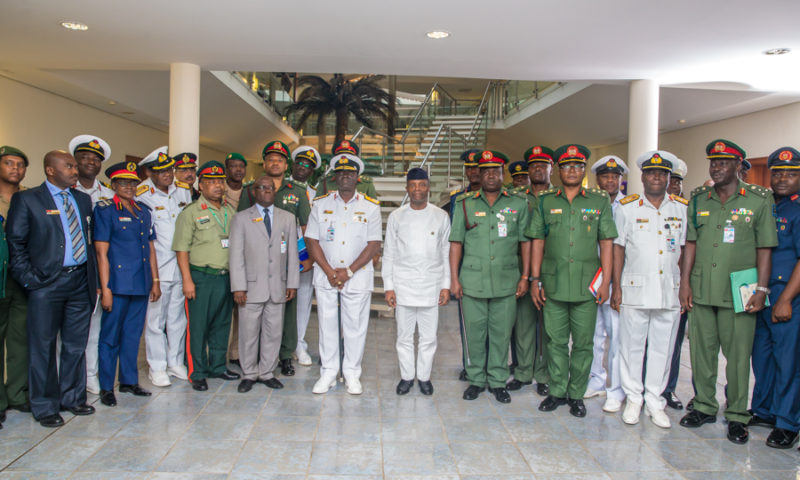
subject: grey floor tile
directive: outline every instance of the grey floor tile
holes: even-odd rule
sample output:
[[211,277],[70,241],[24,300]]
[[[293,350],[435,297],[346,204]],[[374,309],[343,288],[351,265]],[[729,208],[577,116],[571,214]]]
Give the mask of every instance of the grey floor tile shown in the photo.
[[256,415],[260,413],[267,401],[268,393],[262,391],[254,392],[255,388],[246,394],[227,395],[221,394],[214,395],[208,403],[203,411],[204,414],[228,414],[232,413],[239,414],[247,414]]
[[536,480],[539,478],[531,474],[515,474],[511,475],[462,475],[460,480]]
[[381,414],[384,418],[389,417],[438,417],[439,415],[435,401],[433,397],[440,395],[444,393],[434,392],[434,396],[432,397],[421,396],[398,396],[395,394],[384,395],[380,398],[381,408]]
[[703,440],[692,441],[682,440],[660,440],[656,441],[648,440],[646,442],[656,453],[676,470],[715,471],[724,471],[731,470],[733,461],[722,452],[720,448],[716,448]]
[[184,472],[180,473],[168,472],[156,472],[147,480],[226,480],[229,475],[225,474],[197,473],[188,473]]
[[783,471],[775,470],[771,471],[755,470],[750,471],[751,476],[760,480],[782,480],[786,479],[795,480],[800,477],[800,467],[791,470]]
[[588,448],[590,453],[606,472],[623,471],[632,472],[665,471],[672,469],[653,450],[639,440],[623,441],[616,441],[605,440],[596,442],[591,442]]
[[33,471],[22,471],[18,472],[6,471],[0,471],[0,479],[5,480],[67,480],[71,474],[67,472],[55,472]]
[[282,442],[249,440],[244,446],[233,468],[233,472],[237,474],[258,474],[262,473],[275,474],[303,474],[307,472],[311,456],[312,442]]
[[380,402],[377,397],[373,397],[361,395],[357,396],[349,395],[327,395],[323,404],[322,417],[378,417],[380,414]]
[[0,436],[0,470],[1,470],[29,450],[35,447],[39,441],[25,437],[11,438],[7,438]]
[[379,444],[319,442],[314,442],[309,473],[316,474],[357,475],[355,474],[376,475],[381,474],[383,467],[381,457],[381,448]]
[[103,438],[110,438],[133,419],[136,413],[131,412],[118,412],[106,413],[106,411],[100,410],[93,415],[85,416],[77,416],[60,428],[54,435],[59,436]]
[[612,480],[682,480],[685,478],[679,473],[675,471],[666,471],[662,472],[610,472],[609,475]]
[[136,473],[132,472],[117,472],[111,471],[109,472],[77,472],[70,476],[70,480],[146,480],[150,478],[150,473],[140,472]]
[[245,440],[249,438],[252,429],[257,420],[257,416],[253,414],[247,415],[238,415],[220,414],[212,415],[200,414],[184,434],[181,440],[188,441],[192,439],[217,440]]
[[707,440],[706,442],[719,449],[735,462],[736,469],[759,470],[800,470],[800,455],[796,449],[781,450],[768,447],[763,441],[755,441],[751,438],[747,444],[743,445],[734,444],[727,440]]
[[267,441],[267,440],[279,442],[287,441],[296,442],[309,442],[313,441],[317,433],[319,418],[318,416],[295,417],[289,416],[261,416],[257,421],[250,433],[250,440],[261,441]]
[[10,470],[57,471],[72,471],[76,469],[106,443],[107,439],[64,437],[59,438],[49,437],[34,448],[28,453],[7,467]]
[[157,471],[199,473],[226,473],[230,471],[244,442],[231,440],[208,440],[195,438],[178,441],[156,469]]
[[405,442],[412,441],[435,442],[443,442],[447,440],[442,422],[438,416],[436,417],[386,417],[382,418],[382,438],[384,442]]
[[90,458],[82,464],[79,470],[90,472],[121,472],[152,471],[160,461],[168,452],[174,441],[170,440],[159,440],[154,438],[134,437],[129,438],[119,437],[109,441]]
[[549,442],[547,443],[518,443],[517,446],[535,474],[545,473],[594,473],[603,471],[602,467],[592,459],[591,455],[577,442]]
[[199,413],[210,400],[212,396],[209,392],[173,393],[163,393],[156,396],[140,410],[140,413],[179,413],[183,414],[194,413]]
[[449,446],[445,443],[437,443],[409,442],[403,443],[383,442],[383,451],[384,473],[387,475],[402,474],[425,475],[452,474],[457,473],[455,462]]
[[459,443],[451,442],[451,447],[460,475],[502,475],[509,474],[530,473],[527,463],[514,445],[510,443]]
[[197,418],[197,414],[171,413],[139,413],[134,417],[122,428],[118,432],[114,437],[149,437],[165,439],[176,439],[180,437],[194,420]]
[[754,477],[749,474],[748,472],[739,470],[740,471],[716,471],[712,472],[706,471],[693,471],[681,472],[684,477],[689,480],[752,480]]
[[381,426],[379,417],[333,417],[323,414],[320,419],[319,426],[315,440],[323,442],[337,442],[366,443],[379,442],[381,438]]
[[[627,429],[621,419],[618,415],[598,414],[587,413],[587,416],[583,418],[577,418],[567,414],[566,416],[562,415],[558,417],[576,438],[587,440],[601,438],[608,440],[625,440],[633,438],[634,433],[631,429]],[[565,411],[560,413],[568,412],[568,408],[560,409]]]
[[358,475],[340,474],[328,475],[313,474],[306,476],[307,480],[383,480],[383,475]]
[[443,421],[446,433],[451,442],[507,442],[511,441],[511,437],[499,418],[445,417]]
[[503,417],[502,421],[506,428],[510,433],[513,441],[518,442],[546,442],[569,441],[576,439],[567,428],[554,416],[551,415],[545,418],[531,417],[516,418],[512,417]]
[[288,396],[284,397],[276,396],[271,396],[266,405],[262,411],[262,415],[277,416],[315,416],[320,414],[324,401],[324,396],[310,394],[307,396]]
[[436,401],[439,414],[443,417],[494,417],[498,416],[494,406],[490,402],[488,395],[484,392],[476,399],[471,401],[463,400],[460,394],[452,396],[436,396]]

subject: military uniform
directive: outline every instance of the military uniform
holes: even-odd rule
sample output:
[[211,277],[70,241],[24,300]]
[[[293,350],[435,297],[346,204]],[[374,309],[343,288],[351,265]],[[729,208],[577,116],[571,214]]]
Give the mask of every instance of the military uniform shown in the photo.
[[[215,207],[202,196],[178,215],[172,249],[177,252],[188,252],[192,280],[196,288],[196,298],[187,302],[187,356],[190,381],[195,382],[213,376],[226,374],[226,357],[233,303],[230,291],[228,244],[229,228],[235,212],[231,206],[224,202],[219,208]],[[208,162],[200,168],[200,177],[224,178],[224,168],[217,162]]]
[[[687,242],[696,242],[696,254],[690,282],[694,305],[690,313],[691,362],[697,395],[694,400],[694,409],[702,414],[715,415],[719,406],[715,397],[718,359],[720,346],[726,358],[727,398],[728,402],[724,415],[729,421],[747,423],[751,418],[747,410],[749,383],[750,359],[755,329],[755,315],[746,312],[735,313],[733,307],[730,273],[756,267],[756,248],[773,248],[778,242],[772,211],[772,200],[768,189],[739,181],[736,192],[722,205],[714,187],[699,187],[692,192],[688,208],[688,228]],[[733,150],[729,142],[717,141],[709,145],[709,158],[737,158],[719,156]],[[739,159],[743,157],[744,152],[735,152]]]
[[[338,190],[333,169],[333,162],[331,162],[331,166],[325,176],[322,177],[317,184],[316,193],[319,196],[324,195],[332,191]],[[355,190],[371,198],[377,199],[378,195],[371,177],[362,174],[359,176]],[[347,154],[359,156],[359,149],[357,145],[347,140],[342,140],[334,145],[331,153],[335,156],[339,154]]]
[[[197,155],[187,152],[176,155],[174,158],[176,162],[174,166],[176,170],[191,169],[197,169]],[[193,184],[189,186],[191,193],[191,200],[193,201],[199,199],[200,193]]]

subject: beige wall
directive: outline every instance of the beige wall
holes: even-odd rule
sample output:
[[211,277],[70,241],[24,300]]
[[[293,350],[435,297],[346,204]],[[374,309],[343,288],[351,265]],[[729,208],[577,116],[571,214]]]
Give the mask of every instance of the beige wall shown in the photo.
[[[55,149],[67,149],[70,139],[79,134],[94,134],[106,140],[112,148],[111,162],[123,161],[126,154],[143,157],[156,148],[168,143],[168,132],[154,129],[9,79],[0,76],[0,145],[12,145],[24,151],[31,162],[23,185],[34,186],[40,184],[44,179],[42,160],[45,153]],[[224,160],[225,153],[201,146],[199,154],[200,159]]]

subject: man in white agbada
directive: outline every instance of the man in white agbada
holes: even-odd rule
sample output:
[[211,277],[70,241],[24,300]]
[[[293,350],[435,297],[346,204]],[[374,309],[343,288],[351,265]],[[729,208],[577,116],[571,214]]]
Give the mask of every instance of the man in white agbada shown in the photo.
[[[627,396],[627,403],[621,419],[628,424],[638,423],[643,402],[653,423],[662,428],[670,428],[670,420],[664,412],[666,401],[661,395],[667,384],[674,341],[679,324],[680,306],[678,294],[680,278],[678,262],[686,240],[687,224],[687,202],[683,198],[666,193],[671,169],[678,159],[667,151],[650,151],[639,157],[636,163],[642,171],[643,196],[633,195],[624,198],[615,215],[615,221],[619,235],[614,242],[614,262],[611,304],[614,309],[620,311],[619,333],[621,362],[620,375],[622,388]],[[646,357],[646,373],[643,383],[642,375],[645,353]]]
[[[396,308],[397,336],[396,345],[401,375],[401,379],[395,390],[398,395],[407,395],[417,378],[421,394],[431,395],[433,391],[430,375],[437,344],[438,309],[449,301],[450,292],[449,255],[450,224],[447,212],[427,202],[430,188],[427,172],[418,167],[408,170],[406,189],[410,202],[390,214],[387,222],[382,271],[386,302],[391,307]],[[419,328],[419,342],[415,372],[414,337],[415,327]]]

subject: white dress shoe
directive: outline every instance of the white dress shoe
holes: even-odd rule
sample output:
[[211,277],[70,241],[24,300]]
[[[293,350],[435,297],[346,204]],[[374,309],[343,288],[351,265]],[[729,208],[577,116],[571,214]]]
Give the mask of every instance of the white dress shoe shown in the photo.
[[606,394],[605,390],[600,390],[600,391],[589,389],[587,389],[584,396],[584,399],[587,399],[592,398],[596,396],[602,396],[606,395]]
[[624,410],[622,417],[623,422],[629,425],[633,425],[638,424],[642,405],[629,401],[628,401]]
[[622,402],[616,399],[612,398],[607,398],[602,408],[603,411],[609,413],[615,413],[619,412],[622,406]]
[[151,382],[154,386],[161,387],[167,387],[171,385],[171,383],[167,374],[166,371],[157,371],[149,370],[148,376]]
[[312,359],[305,349],[297,349],[296,354],[297,360],[299,365],[304,366],[312,366]]
[[663,409],[652,409],[646,406],[646,413],[650,418],[653,424],[661,428],[667,429],[671,427],[671,423],[669,417],[665,413]]
[[182,365],[170,367],[167,370],[167,374],[172,376],[181,380],[188,380],[188,372],[186,367]]
[[361,384],[358,379],[349,379],[346,381],[347,385],[347,393],[353,395],[359,395],[363,393],[363,389]]
[[317,394],[323,394],[328,392],[330,388],[336,386],[336,376],[335,374],[331,376],[329,375],[323,375],[315,384],[312,390],[312,393]]
[[91,376],[87,376],[86,384],[86,388],[87,392],[97,395],[99,395],[100,391],[99,378],[95,375]]

